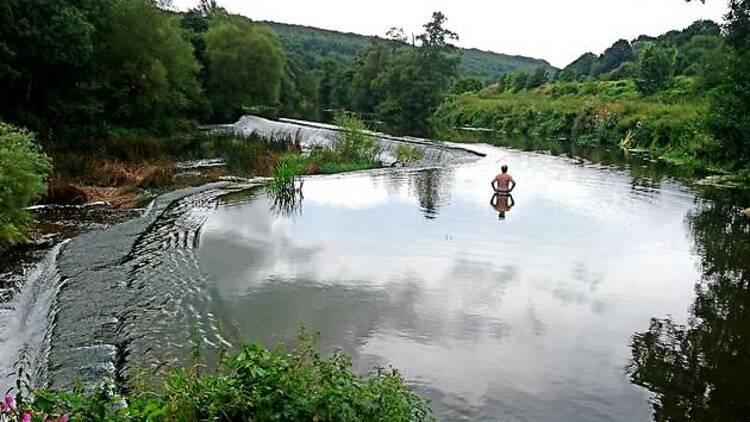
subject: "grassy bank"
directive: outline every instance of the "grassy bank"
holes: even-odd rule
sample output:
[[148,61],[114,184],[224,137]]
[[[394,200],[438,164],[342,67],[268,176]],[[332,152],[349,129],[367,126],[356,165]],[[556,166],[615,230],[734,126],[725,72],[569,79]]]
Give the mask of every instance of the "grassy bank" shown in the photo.
[[477,127],[494,129],[508,134],[560,140],[585,145],[617,145],[630,150],[644,150],[667,162],[705,171],[726,172],[741,170],[737,164],[722,158],[719,142],[711,135],[706,122],[708,103],[705,98],[694,96],[694,80],[679,77],[671,88],[652,96],[639,94],[633,81],[596,81],[547,84],[535,90],[525,90],[518,92],[495,92],[491,90],[454,97],[444,103],[436,113],[434,118],[437,124],[444,127]]

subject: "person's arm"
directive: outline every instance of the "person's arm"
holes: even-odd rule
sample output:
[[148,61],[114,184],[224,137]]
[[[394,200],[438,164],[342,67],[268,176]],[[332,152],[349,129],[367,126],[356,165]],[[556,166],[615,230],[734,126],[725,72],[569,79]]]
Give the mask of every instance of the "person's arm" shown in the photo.
[[511,185],[508,191],[509,193],[513,191],[515,189],[516,185],[516,181],[511,177],[510,176],[510,181]]
[[499,183],[497,179],[498,178],[494,178],[491,183],[491,184],[493,191],[497,192],[499,190],[499,186],[496,186],[496,184],[500,184]]

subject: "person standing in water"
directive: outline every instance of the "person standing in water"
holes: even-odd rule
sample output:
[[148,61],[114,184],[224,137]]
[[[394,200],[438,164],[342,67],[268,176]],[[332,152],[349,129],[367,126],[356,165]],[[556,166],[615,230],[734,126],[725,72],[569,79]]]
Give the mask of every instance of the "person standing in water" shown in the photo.
[[509,194],[516,188],[516,183],[512,176],[508,174],[508,165],[503,165],[501,169],[501,173],[496,176],[491,183],[491,185],[494,191],[499,194]]

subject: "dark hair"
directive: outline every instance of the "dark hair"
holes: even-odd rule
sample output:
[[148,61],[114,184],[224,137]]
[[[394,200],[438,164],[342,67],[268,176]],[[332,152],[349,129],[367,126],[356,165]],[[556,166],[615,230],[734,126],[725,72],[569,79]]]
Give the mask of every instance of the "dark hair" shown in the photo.
[[508,171],[508,167],[507,165],[503,165],[501,168],[502,172],[505,173]]

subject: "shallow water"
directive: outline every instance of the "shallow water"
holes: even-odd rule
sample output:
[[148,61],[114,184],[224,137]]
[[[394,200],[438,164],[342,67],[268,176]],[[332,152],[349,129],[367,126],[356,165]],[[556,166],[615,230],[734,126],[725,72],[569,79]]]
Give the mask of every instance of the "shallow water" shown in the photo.
[[[273,199],[261,191],[241,200],[227,200],[209,217],[201,232],[198,257],[223,321],[238,323],[248,338],[271,344],[291,339],[300,321],[323,333],[322,344],[326,349],[342,348],[355,357],[355,365],[362,371],[376,365],[394,365],[429,398],[439,420],[650,420],[647,393],[630,384],[625,372],[632,333],[643,328],[651,316],[674,315],[684,322],[699,272],[685,216],[696,204],[689,190],[667,179],[651,187],[639,186],[627,173],[574,160],[485,146],[476,146],[488,156],[472,164],[439,169],[312,178],[305,182],[300,208],[291,213],[274,212]],[[514,195],[515,204],[502,220],[490,203],[489,182],[501,163],[508,163],[519,185]]]
[[[375,366],[395,366],[426,397],[439,420],[578,421],[648,421],[656,408],[664,419],[683,420],[699,414],[713,420],[742,420],[750,411],[745,387],[750,362],[750,221],[739,213],[750,200],[747,194],[688,187],[651,161],[627,159],[603,150],[566,151],[564,144],[552,143],[543,154],[479,144],[468,154],[455,144],[432,146],[432,141],[407,139],[425,150],[431,169],[388,169],[305,179],[301,195],[291,200],[266,193],[257,183],[224,182],[172,192],[156,199],[139,217],[114,226],[100,225],[26,262],[0,274],[0,393],[13,384],[8,375],[24,351],[36,385],[67,389],[79,380],[90,385],[109,378],[121,383],[142,371],[159,371],[166,363],[187,359],[194,344],[200,344],[209,356],[242,338],[272,345],[292,340],[300,324],[322,333],[321,346],[327,351],[342,349],[353,356],[356,369],[362,373]],[[519,183],[511,201],[491,202],[490,180],[504,162]],[[300,134],[296,125],[245,118],[243,129],[268,128]],[[321,142],[332,138],[329,130],[309,126],[302,132]],[[648,325],[652,318],[671,318],[668,323]],[[589,156],[593,161],[565,157],[570,154]],[[388,138],[385,145],[396,146],[400,140]],[[658,408],[665,400],[676,405]]]

